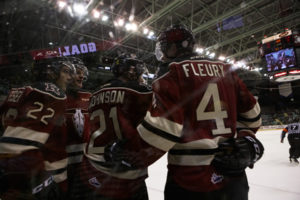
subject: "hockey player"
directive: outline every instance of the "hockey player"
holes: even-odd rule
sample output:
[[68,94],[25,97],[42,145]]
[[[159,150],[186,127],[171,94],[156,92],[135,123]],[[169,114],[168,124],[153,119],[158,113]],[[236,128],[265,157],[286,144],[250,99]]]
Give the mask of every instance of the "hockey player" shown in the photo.
[[147,174],[147,168],[131,168],[125,164],[117,166],[107,162],[104,156],[104,148],[118,140],[125,140],[129,139],[133,136],[138,134],[136,129],[137,125],[141,122],[151,102],[153,92],[143,85],[139,84],[139,79],[145,67],[143,62],[124,55],[115,59],[113,66],[113,73],[115,78],[111,80],[92,95],[89,108],[90,114],[90,122],[91,134],[90,139],[87,145],[86,154],[87,160],[83,163],[81,171],[81,176],[89,188],[88,196],[84,199],[104,199],[115,200],[119,199],[126,200],[147,200],[148,196],[145,181]]
[[66,96],[65,91],[71,79],[74,69],[73,65],[69,62],[61,58],[53,58],[44,62],[36,63],[33,71],[39,81],[44,81],[32,85],[19,88],[13,88],[0,109],[1,120],[5,129],[3,135],[0,139],[0,198],[5,200],[16,199],[63,199],[61,187],[66,181],[67,176],[66,169],[67,162],[65,149],[66,141],[66,135],[62,132],[63,127]]
[[[290,144],[289,153],[290,157],[289,155],[290,162],[293,162],[299,164],[298,158],[300,157],[300,123],[298,122],[287,125],[283,130],[281,136],[281,144],[282,142],[283,144],[286,133],[288,133],[288,136],[287,136],[289,144]],[[298,119],[297,121],[299,121]]]
[[88,110],[89,100],[91,93],[82,90],[83,84],[88,78],[88,70],[80,58],[71,57],[67,59],[75,66],[76,72],[73,77],[73,80],[67,90],[67,101],[66,112],[65,117],[66,117],[67,145],[66,149],[68,156],[68,166],[67,170],[68,174],[68,199],[72,199],[81,192],[80,187],[80,183],[78,175],[79,173],[79,167],[82,161],[84,148],[88,140],[89,134],[89,117]]
[[[226,200],[247,199],[248,193],[248,185],[244,170],[248,166],[252,166],[263,155],[263,147],[254,134],[261,125],[260,108],[258,103],[243,83],[231,69],[229,64],[223,62],[201,58],[193,53],[194,38],[191,32],[183,26],[179,25],[171,27],[159,35],[157,46],[157,57],[168,63],[168,70],[152,83],[153,95],[153,101],[143,121],[137,128],[140,136],[130,140],[126,143],[114,143],[106,154],[111,156],[111,160],[117,162],[125,162],[137,167],[145,167],[151,164],[168,151],[168,174],[165,189],[165,200],[172,200],[186,199],[193,200],[209,200],[222,199]],[[132,144],[141,146],[138,151],[127,151]],[[230,187],[231,183],[237,186],[235,194],[231,194],[234,188]],[[125,150],[134,157],[124,157]]]

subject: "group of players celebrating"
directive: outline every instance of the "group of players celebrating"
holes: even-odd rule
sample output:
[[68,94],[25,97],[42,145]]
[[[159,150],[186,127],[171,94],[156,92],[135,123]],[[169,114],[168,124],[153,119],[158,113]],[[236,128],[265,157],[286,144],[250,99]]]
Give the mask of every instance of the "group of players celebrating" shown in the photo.
[[156,49],[156,57],[162,63],[158,76],[150,87],[141,83],[141,77],[146,65],[141,61],[124,55],[116,58],[112,68],[114,78],[103,85],[92,94],[81,90],[83,82],[88,78],[88,71],[81,59],[68,57],[51,59],[33,66],[37,79],[37,84],[12,89],[0,109],[1,120],[4,131],[0,139],[0,198],[4,200],[19,199],[48,199],[127,200],[149,200],[145,182],[148,167],[168,152],[168,172],[164,195],[166,200],[196,199],[207,200],[247,200],[249,188],[245,171],[247,167],[253,168],[254,164],[262,157],[264,149],[262,143],[254,136],[261,124],[260,108],[258,103],[241,80],[227,63],[203,58],[193,53],[195,41],[193,34],[184,25],[174,25],[162,32],[158,38]]

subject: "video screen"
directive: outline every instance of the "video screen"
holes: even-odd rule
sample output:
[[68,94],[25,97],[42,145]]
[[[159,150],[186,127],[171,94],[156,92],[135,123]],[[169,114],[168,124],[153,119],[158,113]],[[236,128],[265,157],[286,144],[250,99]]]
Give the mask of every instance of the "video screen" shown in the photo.
[[294,67],[296,66],[296,62],[295,55],[293,48],[289,48],[278,51],[270,53],[265,56],[267,64],[267,71],[270,72],[284,69]]

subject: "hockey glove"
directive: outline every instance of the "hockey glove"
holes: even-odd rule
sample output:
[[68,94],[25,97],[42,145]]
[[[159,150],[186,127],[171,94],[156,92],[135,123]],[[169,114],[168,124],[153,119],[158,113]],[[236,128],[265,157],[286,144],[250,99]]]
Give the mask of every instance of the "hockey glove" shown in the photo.
[[230,176],[237,176],[242,173],[243,173],[246,167],[252,168],[255,162],[261,158],[264,152],[264,148],[262,144],[258,139],[248,136],[243,137],[230,139],[220,144],[219,143],[219,148],[220,152],[216,154],[212,164],[216,170],[225,175]]
[[104,152],[104,157],[107,163],[106,164],[112,168],[114,172],[122,172],[130,170],[136,169],[130,161],[134,155],[133,154],[133,153],[125,148],[125,146],[126,140],[119,140],[107,146],[106,145]]

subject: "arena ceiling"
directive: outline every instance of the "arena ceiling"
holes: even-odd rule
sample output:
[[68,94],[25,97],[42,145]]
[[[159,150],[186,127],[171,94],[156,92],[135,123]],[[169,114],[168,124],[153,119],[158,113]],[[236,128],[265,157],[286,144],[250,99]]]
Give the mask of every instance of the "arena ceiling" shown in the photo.
[[[237,61],[242,60],[249,65],[256,66],[261,60],[258,51],[258,43],[266,36],[270,36],[282,32],[287,28],[293,30],[300,30],[300,3],[296,0],[190,0],[75,0],[66,0],[64,5],[58,4],[59,0],[1,0],[0,5],[0,63],[2,59],[14,60],[16,64],[32,60],[28,53],[34,50],[47,49],[64,46],[91,42],[103,42],[110,45],[97,53],[96,62],[102,62],[102,58],[112,58],[117,55],[124,52],[135,54],[150,65],[156,65],[154,53],[156,36],[167,27],[173,24],[186,24],[194,33],[196,38],[198,50],[205,54],[215,53],[215,57],[222,56]],[[136,30],[126,30],[125,26],[118,25],[118,19],[123,19],[125,23],[131,22],[136,24]],[[86,10],[78,16],[74,11],[74,3],[83,3]],[[148,33],[144,35],[144,28],[149,29]],[[105,14],[108,18],[105,22],[102,18]],[[152,31],[153,35],[148,34]]]

